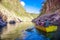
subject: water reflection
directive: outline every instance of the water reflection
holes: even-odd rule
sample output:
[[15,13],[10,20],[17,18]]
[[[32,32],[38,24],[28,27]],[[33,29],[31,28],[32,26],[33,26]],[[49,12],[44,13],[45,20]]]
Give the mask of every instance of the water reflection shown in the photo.
[[[23,40],[60,40],[60,35],[59,37],[60,33],[60,32],[56,31],[57,32],[46,33],[41,31],[35,30],[37,29],[33,27],[30,31],[30,28],[28,32],[27,29],[23,34]],[[18,37],[18,39],[19,39],[19,38]]]
[[3,31],[2,38],[2,40],[60,40],[57,38],[60,38],[58,35],[60,35],[59,33],[60,33],[60,32],[58,32],[47,33],[40,31],[36,30],[36,28],[35,28],[33,23],[31,22],[20,22],[22,23],[17,23],[14,25],[9,24],[7,25],[7,29]]
[[24,31],[25,30],[32,27],[33,25],[33,23],[31,22],[20,22],[22,23],[17,23],[14,25],[12,25],[8,23],[7,25],[7,29],[3,28],[3,32],[2,37],[3,40],[13,40],[18,37],[20,36],[21,39],[22,37],[23,34],[22,34]]
[[34,28],[30,31],[28,31],[26,30],[23,34],[23,40],[49,40],[49,38],[48,38],[39,32],[33,27]]

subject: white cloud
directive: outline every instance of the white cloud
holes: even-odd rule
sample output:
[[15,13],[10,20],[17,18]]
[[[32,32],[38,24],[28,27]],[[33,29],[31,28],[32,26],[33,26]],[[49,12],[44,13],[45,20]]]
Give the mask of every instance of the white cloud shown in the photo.
[[20,2],[22,6],[25,6],[25,2],[23,1]]
[[34,7],[28,6],[25,7],[26,11],[26,12],[38,14],[41,12],[39,11],[40,9]]

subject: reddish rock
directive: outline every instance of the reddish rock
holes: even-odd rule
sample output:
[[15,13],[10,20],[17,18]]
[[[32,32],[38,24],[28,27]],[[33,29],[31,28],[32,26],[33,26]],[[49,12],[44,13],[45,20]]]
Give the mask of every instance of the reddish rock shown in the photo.
[[60,9],[60,0],[46,0],[46,3],[44,5],[41,13],[43,14],[47,13],[45,14],[49,13],[54,12],[59,9]]

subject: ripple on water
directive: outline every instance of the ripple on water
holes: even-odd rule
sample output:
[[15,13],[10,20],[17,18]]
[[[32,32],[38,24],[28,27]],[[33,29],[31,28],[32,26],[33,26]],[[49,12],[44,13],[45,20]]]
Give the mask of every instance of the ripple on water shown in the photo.
[[[18,40],[51,40],[43,34],[44,33],[39,32],[34,28],[33,23],[27,22],[28,23],[25,22],[23,23],[18,23],[15,25],[8,25],[8,30],[11,30],[11,32],[10,32],[6,35],[3,36],[7,36],[6,38],[8,40],[9,40],[8,38],[12,39],[11,40],[15,40],[13,39]],[[55,33],[50,34],[52,33],[49,34],[53,35]],[[14,30],[12,30],[12,29],[13,29]],[[11,34],[9,34],[9,33],[10,33]],[[7,35],[10,35],[8,36]],[[49,36],[49,35],[48,34],[48,36]],[[51,36],[50,35],[50,37],[51,37]],[[5,39],[4,38],[4,40],[5,40]]]
[[[39,34],[39,32],[35,28],[31,29],[31,31],[28,31],[27,30],[23,33],[23,40],[51,40],[43,35],[42,34]],[[16,39],[19,40],[19,38]],[[30,29],[29,29],[30,30]]]

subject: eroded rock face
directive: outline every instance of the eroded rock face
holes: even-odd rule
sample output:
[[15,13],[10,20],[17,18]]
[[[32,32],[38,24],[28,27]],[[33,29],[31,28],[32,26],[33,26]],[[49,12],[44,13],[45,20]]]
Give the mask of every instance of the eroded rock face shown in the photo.
[[[60,0],[46,0],[46,3],[45,3],[41,12],[41,15],[40,15],[35,19],[32,21],[38,25],[40,25],[42,21],[43,22],[45,23],[46,20],[49,20],[51,23],[52,24],[56,23],[58,26],[60,22],[57,20],[60,20]],[[58,22],[57,23],[57,21],[58,21]]]
[[44,27],[47,20],[49,20],[47,21],[51,24],[49,25],[53,25],[60,26],[60,13],[55,13],[51,14],[46,14],[41,16],[32,22],[36,23],[36,25],[41,25],[42,22],[45,24],[43,25]]
[[1,29],[6,26],[7,26],[7,19],[4,19],[7,17],[1,13],[3,12],[0,12],[0,29]]
[[46,0],[46,4],[45,2],[41,13],[43,14],[47,14],[53,12],[54,12],[59,9],[60,9],[60,0]]
[[0,16],[3,21],[7,21],[7,16],[5,15],[0,11]]

